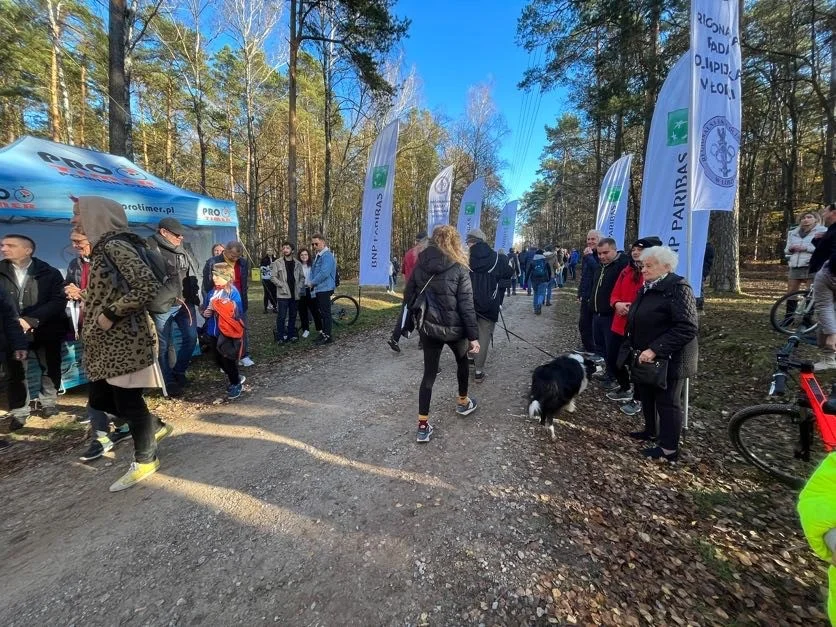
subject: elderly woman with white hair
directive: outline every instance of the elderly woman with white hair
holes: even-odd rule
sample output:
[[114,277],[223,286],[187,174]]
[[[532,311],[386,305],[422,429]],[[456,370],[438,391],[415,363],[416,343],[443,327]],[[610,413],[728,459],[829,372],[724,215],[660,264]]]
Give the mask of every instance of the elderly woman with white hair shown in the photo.
[[656,445],[643,451],[644,456],[656,460],[677,461],[682,422],[681,395],[685,379],[696,375],[698,355],[698,314],[692,289],[684,278],[674,273],[678,263],[678,254],[666,246],[654,246],[644,250],[640,257],[645,284],[629,310],[626,332],[636,398],[641,402],[645,421],[645,429],[630,433],[633,438],[644,441],[655,441]]

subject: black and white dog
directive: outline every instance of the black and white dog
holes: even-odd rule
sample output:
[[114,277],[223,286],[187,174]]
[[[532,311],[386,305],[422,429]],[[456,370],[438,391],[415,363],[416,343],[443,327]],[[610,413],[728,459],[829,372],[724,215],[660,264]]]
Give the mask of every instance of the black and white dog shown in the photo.
[[596,363],[579,354],[572,353],[559,356],[551,362],[539,366],[533,371],[528,410],[530,418],[540,418],[540,424],[548,426],[552,439],[555,439],[553,420],[564,409],[569,412],[575,412],[575,398],[587,388],[588,378],[596,371]]

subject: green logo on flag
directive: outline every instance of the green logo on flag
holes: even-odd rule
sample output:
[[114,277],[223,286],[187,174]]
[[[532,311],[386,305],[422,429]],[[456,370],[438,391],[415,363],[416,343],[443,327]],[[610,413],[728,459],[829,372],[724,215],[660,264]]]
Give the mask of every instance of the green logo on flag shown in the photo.
[[503,226],[508,226],[512,224],[512,220],[507,216],[503,216],[501,222]]
[[671,111],[668,113],[667,124],[667,146],[674,146],[687,143],[688,139],[688,108]]
[[475,215],[476,211],[476,203],[472,202],[469,202],[465,204],[464,211],[465,215]]
[[376,166],[373,171],[372,181],[372,185],[373,189],[377,189],[385,187],[387,181],[388,173],[388,165],[383,165],[381,166]]
[[621,187],[610,187],[607,192],[607,202],[618,202],[620,198],[621,194]]

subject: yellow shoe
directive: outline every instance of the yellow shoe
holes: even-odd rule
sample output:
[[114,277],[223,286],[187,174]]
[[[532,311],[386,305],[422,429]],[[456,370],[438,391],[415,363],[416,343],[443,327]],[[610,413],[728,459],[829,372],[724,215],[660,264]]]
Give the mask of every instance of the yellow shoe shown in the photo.
[[173,431],[173,426],[169,423],[164,423],[163,424],[161,420],[161,425],[155,433],[155,438],[156,442],[159,442],[166,437],[168,437]]
[[157,471],[160,465],[159,459],[155,459],[153,462],[143,463],[133,462],[130,467],[128,472],[111,485],[109,489],[110,492],[116,492],[124,490],[143,480]]

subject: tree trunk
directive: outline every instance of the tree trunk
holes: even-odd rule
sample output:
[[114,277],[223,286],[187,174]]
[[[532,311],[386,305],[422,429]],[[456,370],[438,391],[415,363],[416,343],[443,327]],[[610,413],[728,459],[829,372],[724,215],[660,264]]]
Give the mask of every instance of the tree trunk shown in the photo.
[[229,199],[235,201],[235,186],[234,171],[233,148],[233,126],[231,106],[228,100],[226,102],[226,124],[227,154],[228,194]]
[[[323,62],[322,67],[324,83],[324,136],[325,140],[324,153],[323,205],[320,226],[320,230],[324,233],[328,231],[332,198],[331,185],[332,150],[332,79],[333,43],[326,41],[323,45]],[[334,30],[331,26],[329,36],[333,38]]]
[[128,88],[125,69],[126,27],[127,13],[126,0],[109,0],[109,36],[108,91],[109,151],[113,154],[130,158],[128,146],[128,137],[129,111],[126,97]]
[[298,197],[296,169],[297,151],[297,126],[296,111],[297,89],[297,61],[301,34],[297,28],[297,0],[290,0],[290,14],[289,23],[290,27],[289,52],[288,138],[288,241],[298,246],[297,203]]
[[715,213],[712,222],[716,253],[711,275],[711,285],[716,291],[740,293],[739,258],[739,199],[735,202],[734,211],[720,211]]
[[87,89],[86,85],[87,75],[87,71],[86,67],[87,61],[86,55],[81,55],[80,62],[80,82],[79,89],[80,93],[79,104],[79,115],[78,142],[80,146],[84,146],[86,142],[85,129],[87,102]]
[[171,80],[169,80],[167,86],[165,98],[166,98],[165,142],[164,161],[164,179],[171,181],[173,174],[174,127],[173,119],[174,115],[173,92],[174,88]]
[[60,114],[58,100],[58,59],[55,45],[53,45],[51,53],[50,94],[49,117],[50,137],[54,142],[62,142],[62,131]]
[[836,157],[834,153],[836,149],[836,13],[833,13],[828,21],[830,32],[830,59],[831,63],[830,70],[829,97],[828,105],[829,113],[827,122],[823,180],[823,187],[824,203],[836,202]]

